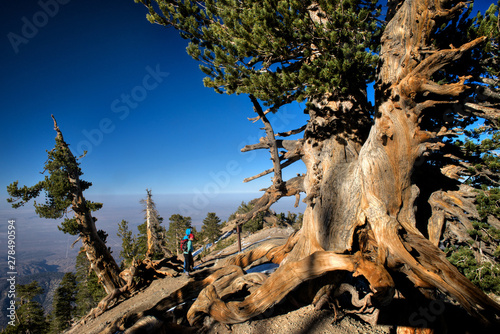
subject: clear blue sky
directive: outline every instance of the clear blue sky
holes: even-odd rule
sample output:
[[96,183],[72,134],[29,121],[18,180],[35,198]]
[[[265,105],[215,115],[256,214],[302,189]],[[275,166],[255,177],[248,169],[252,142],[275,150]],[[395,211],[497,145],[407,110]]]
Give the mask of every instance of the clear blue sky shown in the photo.
[[[50,116],[54,114],[65,137],[76,155],[88,150],[88,154],[82,161],[83,178],[94,183],[88,194],[129,194],[144,193],[146,188],[152,189],[154,194],[188,193],[197,191],[254,192],[269,184],[270,176],[254,183],[242,184],[243,179],[271,167],[268,152],[240,153],[241,146],[257,142],[262,124],[249,122],[246,117],[254,117],[249,97],[220,95],[202,85],[203,75],[196,62],[186,54],[187,41],[180,38],[175,30],[151,24],[146,20],[146,9],[132,0],[91,1],[73,0],[22,0],[3,4],[1,16],[1,81],[2,138],[1,191],[5,193],[5,186],[15,180],[30,185],[41,179],[40,173],[46,158],[45,150],[53,148],[55,134]],[[290,107],[286,117],[276,123],[279,130],[290,129],[304,121],[303,115]]]

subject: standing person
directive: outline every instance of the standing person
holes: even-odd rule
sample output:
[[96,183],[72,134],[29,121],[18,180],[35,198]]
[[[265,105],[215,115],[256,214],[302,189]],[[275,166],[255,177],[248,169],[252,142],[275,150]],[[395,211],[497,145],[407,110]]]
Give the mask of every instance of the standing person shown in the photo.
[[188,251],[189,249],[189,272],[193,271],[194,267],[194,261],[193,257],[194,247],[194,234],[191,233],[189,236]]
[[190,276],[190,272],[192,269],[192,264],[193,260],[192,256],[193,248],[193,244],[192,242],[194,238],[193,234],[191,233],[191,229],[188,228],[186,231],[186,234],[183,239],[187,239],[187,246],[183,253],[184,257],[184,273],[188,276]]

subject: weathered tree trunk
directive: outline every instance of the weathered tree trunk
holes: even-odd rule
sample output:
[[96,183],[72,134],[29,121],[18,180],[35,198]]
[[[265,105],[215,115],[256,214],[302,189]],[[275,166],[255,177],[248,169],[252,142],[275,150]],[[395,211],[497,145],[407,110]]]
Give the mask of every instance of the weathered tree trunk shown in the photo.
[[[216,291],[212,289],[204,295],[206,299],[199,307],[221,322],[243,321],[280,301],[289,289],[287,281],[294,286],[303,280],[292,281],[298,271],[319,272],[337,270],[352,271],[346,262],[343,268],[329,269],[327,262],[304,260],[319,252],[327,251],[333,254],[356,254],[369,261],[378,274],[371,273],[369,280],[376,301],[382,305],[391,302],[396,286],[389,272],[402,272],[418,288],[437,288],[451,295],[470,313],[482,317],[481,313],[499,314],[500,307],[474,286],[449,263],[442,252],[417,229],[414,204],[420,190],[412,182],[412,174],[416,161],[426,149],[426,142],[433,134],[420,130],[419,123],[424,112],[443,101],[421,98],[425,93],[434,96],[456,96],[464,91],[463,78],[455,84],[439,85],[431,81],[432,74],[453,61],[483,40],[478,39],[459,48],[423,53],[418,50],[429,49],[428,39],[437,21],[451,16],[465,5],[460,3],[450,9],[443,8],[440,1],[424,0],[409,0],[401,6],[384,32],[379,78],[376,87],[376,115],[368,135],[366,131],[369,120],[364,94],[342,96],[335,93],[314,102],[314,107],[309,110],[310,120],[305,131],[301,152],[307,171],[302,186],[307,195],[302,229],[294,237],[295,242],[291,250],[281,256],[281,269],[275,273],[243,302],[221,303]],[[265,204],[282,191],[276,182],[263,197]],[[272,150],[272,139],[268,134],[267,145]],[[254,302],[259,298],[259,308],[255,309]],[[303,279],[308,280],[318,274],[312,274]],[[240,258],[240,262],[248,265],[248,261]],[[274,173],[279,169],[275,163]],[[259,116],[266,123],[260,111]],[[361,262],[354,260],[358,267]]]
[[[118,288],[124,285],[124,282],[119,275],[120,270],[114,259],[111,255],[110,251],[98,235],[94,217],[92,217],[91,212],[83,195],[83,192],[79,177],[79,171],[75,170],[68,170],[68,177],[73,189],[73,193],[72,208],[75,214],[75,218],[78,224],[80,232],[80,237],[88,259],[101,284],[102,284],[107,294],[111,293]],[[66,148],[67,154],[72,154],[63,138],[62,132],[61,132],[53,115],[54,127],[57,133],[57,137]]]
[[307,195],[304,201],[308,204],[304,214],[301,238],[289,256],[287,261],[297,260],[309,255],[318,250],[336,251],[340,254],[352,249],[354,231],[358,225],[357,214],[359,210],[361,190],[359,177],[355,168],[362,142],[367,136],[369,121],[366,97],[361,91],[357,96],[350,96],[344,97],[332,95],[325,101],[318,101],[315,108],[309,112],[311,119],[305,131],[302,159],[307,169],[303,187]]
[[[253,97],[252,101],[256,111],[266,127],[267,138],[262,138],[260,143],[244,149],[270,148],[273,162],[274,183],[256,203],[253,211],[236,220],[237,225],[251,218],[260,210],[265,210],[281,197],[305,192],[307,207],[304,214],[302,229],[291,237],[285,245],[277,247],[263,245],[259,248],[236,256],[229,262],[223,263],[225,273],[234,265],[243,268],[262,258],[280,264],[280,268],[268,278],[250,276],[238,271],[232,283],[212,284],[203,289],[187,316],[191,324],[198,323],[204,314],[224,323],[242,322],[265,311],[278,303],[301,284],[327,274],[338,273],[337,277],[321,286],[316,286],[314,301],[322,300],[321,294],[335,295],[331,291],[345,289],[345,285],[338,285],[340,276],[347,271],[362,276],[368,281],[371,291],[359,311],[364,313],[365,306],[386,305],[392,301],[398,283],[404,277],[426,296],[431,289],[438,289],[454,298],[471,314],[487,321],[498,321],[500,306],[485,295],[450,264],[436,244],[439,232],[439,206],[434,204],[432,217],[428,217],[432,232],[432,242],[418,230],[414,206],[420,190],[412,181],[412,174],[418,160],[427,148],[427,141],[438,134],[420,130],[422,115],[441,103],[450,103],[450,97],[456,96],[466,89],[463,78],[457,83],[442,85],[432,82],[432,75],[484,40],[480,38],[460,47],[430,52],[429,38],[438,21],[449,18],[466,4],[460,3],[445,9],[441,0],[407,0],[396,11],[392,8],[392,18],[383,35],[379,73],[376,88],[376,101],[374,121],[369,117],[365,92],[350,92],[344,95],[334,92],[315,101],[309,111],[310,120],[305,130],[304,138],[293,145],[284,141],[276,141],[264,113]],[[288,159],[302,158],[308,173],[286,182],[281,181],[280,160],[276,153],[279,146],[288,145]],[[243,301],[230,301],[225,298],[251,284],[250,293]]]
[[[149,258],[142,261],[133,261],[131,268],[121,271],[111,254],[110,250],[99,235],[95,223],[96,219],[91,215],[91,204],[87,202],[83,195],[83,191],[86,185],[79,178],[81,171],[69,163],[66,171],[71,188],[70,192],[72,200],[71,207],[74,213],[80,238],[92,269],[96,274],[105,291],[108,295],[78,323],[80,324],[105,312],[111,304],[121,297],[130,295],[137,287],[158,277],[173,276],[182,271],[181,262],[174,257],[166,258],[160,261],[153,261]],[[151,230],[154,228],[152,221],[152,213],[154,205],[151,199],[151,195],[148,190],[147,214],[148,218],[148,254],[152,254],[155,243],[155,239]],[[53,115],[54,127],[57,133],[56,142],[63,146],[61,150],[67,154],[64,158],[72,161],[76,161],[62,135],[62,134]],[[165,267],[174,270],[174,274],[160,269]],[[135,280],[138,276],[142,276],[139,285]]]
[[173,255],[171,251],[166,248],[164,240],[165,236],[160,225],[161,218],[156,208],[155,203],[152,198],[151,190],[146,189],[147,195],[146,200],[141,200],[141,203],[145,203],[146,221],[146,230],[147,244],[146,257],[145,261],[149,261],[154,258],[161,256],[170,258]]
[[153,230],[152,217],[152,212],[151,214],[152,209],[151,196],[151,192],[150,190],[145,190],[147,191],[146,208],[146,214],[147,236],[147,249],[146,256],[150,256],[153,252],[153,235],[152,228]]
[[88,259],[93,269],[108,295],[125,284],[120,275],[120,270],[113,257],[112,257],[108,248],[100,238],[97,233],[93,219],[91,224],[87,223],[93,218],[88,214],[77,213],[75,209],[75,217],[82,225],[81,239]]
[[498,314],[500,307],[462,276],[446,259],[443,253],[416,228],[414,203],[419,193],[419,188],[411,183],[411,176],[416,161],[426,149],[426,141],[437,134],[423,131],[418,127],[423,114],[440,103],[446,103],[446,97],[457,96],[466,89],[463,78],[457,83],[440,85],[431,81],[433,74],[484,40],[480,38],[460,47],[447,50],[437,50],[430,53],[419,53],[420,50],[429,49],[428,41],[436,23],[451,16],[466,4],[460,3],[448,9],[442,7],[442,2],[429,0],[405,1],[388,25],[382,39],[381,62],[377,88],[377,117],[368,139],[360,153],[358,167],[362,182],[362,214],[371,230],[377,246],[377,262],[386,264],[389,268],[403,272],[418,287],[437,288],[452,295],[468,312],[479,316],[480,312]]

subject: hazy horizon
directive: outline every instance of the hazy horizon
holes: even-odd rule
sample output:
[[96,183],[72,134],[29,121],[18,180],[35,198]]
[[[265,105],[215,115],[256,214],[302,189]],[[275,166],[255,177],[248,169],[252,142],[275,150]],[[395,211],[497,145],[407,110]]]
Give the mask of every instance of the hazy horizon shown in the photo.
[[[45,259],[48,254],[54,254],[50,257],[74,258],[80,247],[80,241],[71,249],[71,245],[78,237],[69,235],[58,230],[57,226],[62,219],[55,220],[38,218],[31,202],[18,209],[12,209],[3,197],[0,206],[0,232],[1,244],[6,246],[8,219],[16,219],[16,258],[18,265],[26,262]],[[161,194],[155,195],[154,190],[152,196],[160,216],[164,218],[164,226],[168,230],[169,217],[174,214],[179,214],[190,217],[197,230],[201,229],[203,220],[209,212],[214,212],[224,222],[239,206],[243,202],[247,203],[261,194],[247,193],[232,193],[210,194],[206,193],[182,194]],[[144,206],[139,202],[146,197],[146,193],[143,194],[113,195],[85,195],[87,200],[103,203],[103,208],[93,214],[98,219],[96,226],[108,233],[107,245],[111,248],[113,256],[118,260],[121,247],[121,240],[117,235],[118,223],[124,220],[129,221],[129,228],[137,234],[137,226],[144,222]],[[293,208],[295,197],[281,199],[270,208],[276,212],[304,212],[305,204],[301,201],[298,208]]]

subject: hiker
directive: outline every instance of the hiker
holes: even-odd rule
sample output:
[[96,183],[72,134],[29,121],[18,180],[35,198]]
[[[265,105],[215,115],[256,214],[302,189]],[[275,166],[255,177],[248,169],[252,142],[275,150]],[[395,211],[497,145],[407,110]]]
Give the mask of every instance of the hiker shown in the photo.
[[191,229],[188,228],[186,231],[186,236],[185,234],[184,239],[187,239],[187,247],[185,251],[183,252],[184,254],[184,273],[188,276],[190,276],[190,271],[192,271],[193,267],[193,258],[192,253],[194,249],[193,248],[193,244],[194,236],[191,232]]

